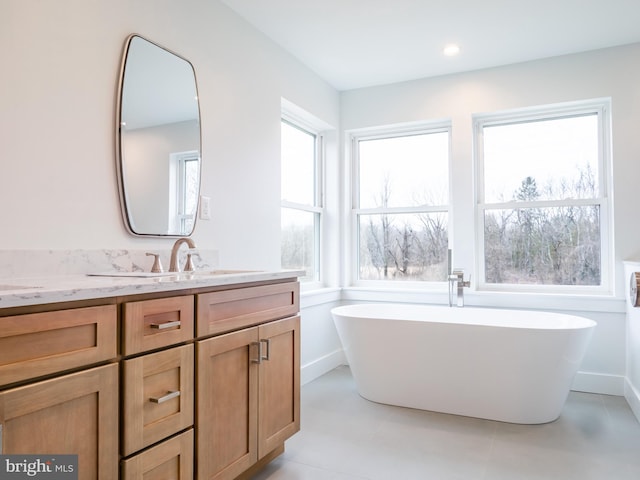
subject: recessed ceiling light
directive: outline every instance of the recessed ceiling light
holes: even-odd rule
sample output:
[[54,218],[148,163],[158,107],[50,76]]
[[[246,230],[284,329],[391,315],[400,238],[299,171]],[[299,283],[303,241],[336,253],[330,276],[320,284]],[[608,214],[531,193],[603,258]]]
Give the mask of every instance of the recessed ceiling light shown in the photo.
[[446,56],[454,56],[458,54],[459,54],[460,50],[459,46],[455,44],[449,44],[444,47],[443,54]]

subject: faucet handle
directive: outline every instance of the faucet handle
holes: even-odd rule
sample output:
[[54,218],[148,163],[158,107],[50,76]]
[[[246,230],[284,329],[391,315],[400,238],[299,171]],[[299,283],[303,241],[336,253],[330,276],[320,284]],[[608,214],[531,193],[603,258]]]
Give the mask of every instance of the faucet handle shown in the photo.
[[454,268],[451,273],[450,276],[452,279],[456,279],[460,281],[462,281],[464,278],[464,270],[460,268]]
[[149,256],[154,256],[154,262],[152,267],[151,270],[152,273],[163,273],[163,268],[160,259],[160,255],[155,253],[151,253],[147,252],[146,255]]
[[183,269],[184,272],[191,272],[195,271],[195,267],[192,260],[192,253],[188,253],[187,252],[185,265]]

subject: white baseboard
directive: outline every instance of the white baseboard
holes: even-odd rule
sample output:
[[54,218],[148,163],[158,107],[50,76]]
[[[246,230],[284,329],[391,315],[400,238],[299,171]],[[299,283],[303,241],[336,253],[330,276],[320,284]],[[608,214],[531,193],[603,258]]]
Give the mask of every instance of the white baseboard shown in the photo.
[[621,375],[602,374],[590,372],[578,372],[575,377],[572,385],[571,390],[584,392],[610,395],[625,396],[625,377]]
[[304,365],[301,368],[301,386],[317,378],[341,365],[346,364],[346,360],[343,349],[339,349]]
[[630,382],[626,379],[624,387],[624,395],[632,411],[640,423],[640,392],[638,392]]

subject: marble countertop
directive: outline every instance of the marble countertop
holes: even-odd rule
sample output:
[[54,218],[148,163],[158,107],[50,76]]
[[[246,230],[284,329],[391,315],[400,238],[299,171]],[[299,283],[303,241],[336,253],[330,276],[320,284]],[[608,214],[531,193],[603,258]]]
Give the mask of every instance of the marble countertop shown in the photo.
[[98,276],[82,274],[51,275],[43,276],[0,278],[0,308],[15,307],[121,296],[159,292],[168,292],[186,289],[201,288],[292,278],[304,275],[304,271],[292,270],[264,271],[245,271],[216,270],[192,273],[166,274],[162,276],[145,277],[125,276]]

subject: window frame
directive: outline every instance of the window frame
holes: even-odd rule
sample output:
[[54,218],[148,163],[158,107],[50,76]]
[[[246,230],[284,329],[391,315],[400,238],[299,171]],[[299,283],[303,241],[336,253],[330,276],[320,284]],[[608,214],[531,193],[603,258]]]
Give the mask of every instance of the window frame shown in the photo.
[[[525,108],[500,112],[476,114],[472,116],[473,125],[475,210],[475,244],[477,283],[477,290],[500,292],[550,293],[608,295],[613,293],[613,221],[612,203],[611,102],[609,98],[591,100]],[[525,201],[485,202],[483,130],[486,127],[575,117],[597,114],[598,136],[598,159],[597,166],[598,196],[593,198]],[[485,212],[489,210],[535,207],[594,206],[599,206],[600,228],[600,285],[568,285],[488,283],[485,276],[485,238],[484,226]]]
[[[172,221],[177,221],[180,235],[187,235],[195,229],[199,207],[199,196],[195,199],[196,203],[196,207],[193,213],[186,213],[187,192],[186,177],[186,167],[189,162],[196,162],[198,170],[200,169],[200,156],[198,151],[193,150],[191,151],[183,151],[170,154],[170,171],[169,175],[170,181],[170,185],[175,185],[173,195],[170,199],[169,209],[170,211],[169,220],[170,226]],[[191,220],[191,229],[187,230],[187,222]],[[198,191],[200,186],[198,183]]]
[[[418,122],[407,125],[394,125],[377,127],[351,131],[348,138],[350,153],[351,200],[350,205],[351,258],[349,275],[353,286],[373,286],[394,289],[409,288],[434,289],[441,290],[447,281],[408,280],[376,280],[360,278],[360,237],[359,220],[362,215],[385,214],[443,213],[447,215],[447,230],[450,245],[452,226],[451,220],[452,190],[452,122],[448,119],[425,122]],[[447,167],[448,175],[448,203],[443,205],[400,207],[359,208],[360,195],[359,175],[360,171],[359,141],[365,141],[437,133],[446,133],[448,137]]]
[[322,259],[323,255],[323,236],[325,216],[324,200],[325,168],[325,136],[323,131],[301,116],[283,108],[280,124],[285,123],[314,137],[314,188],[313,205],[304,204],[281,199],[281,212],[285,208],[314,214],[314,241],[313,264],[313,277],[300,277],[301,284],[306,288],[319,287],[323,281]]

